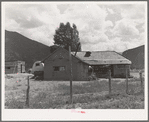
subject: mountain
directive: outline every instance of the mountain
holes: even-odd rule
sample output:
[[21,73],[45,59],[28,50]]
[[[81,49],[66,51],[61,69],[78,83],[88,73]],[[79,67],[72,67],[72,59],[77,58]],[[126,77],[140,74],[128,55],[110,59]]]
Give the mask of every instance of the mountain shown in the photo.
[[[36,41],[30,39],[16,32],[11,32],[6,30],[5,33],[5,61],[19,60],[24,61],[25,61],[26,65],[26,70],[29,68],[31,68],[34,62],[39,60],[40,61],[42,60],[55,50],[55,49],[59,47],[55,46],[52,46],[50,47]],[[132,61],[132,63],[131,68],[142,69],[144,68],[144,45],[133,49],[131,49],[127,50],[122,53],[122,55],[131,61]]]
[[122,53],[123,56],[128,59],[132,62],[131,68],[134,69],[143,69],[144,67],[144,56],[145,58],[144,53],[144,47],[145,49],[144,45],[140,46],[139,47],[127,50]]
[[50,47],[36,41],[30,39],[16,32],[12,32],[5,30],[5,61],[9,61],[18,60],[25,61],[26,65],[26,71],[29,68],[31,68],[34,62],[39,60],[40,61],[44,59],[46,57],[51,53],[53,52],[53,47],[55,51],[56,47],[57,49],[57,46],[52,46]]

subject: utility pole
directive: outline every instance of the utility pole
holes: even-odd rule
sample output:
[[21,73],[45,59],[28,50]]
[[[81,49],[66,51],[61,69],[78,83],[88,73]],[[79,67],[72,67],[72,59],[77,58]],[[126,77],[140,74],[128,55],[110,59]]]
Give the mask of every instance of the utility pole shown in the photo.
[[71,46],[69,46],[69,56],[70,70],[70,103],[73,103],[72,94],[72,63],[71,50]]

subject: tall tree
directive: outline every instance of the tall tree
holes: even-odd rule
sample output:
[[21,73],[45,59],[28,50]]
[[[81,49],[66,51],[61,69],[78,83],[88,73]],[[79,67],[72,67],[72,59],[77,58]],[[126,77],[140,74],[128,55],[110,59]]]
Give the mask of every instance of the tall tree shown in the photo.
[[81,45],[79,41],[79,33],[77,29],[77,27],[74,23],[72,27],[71,26],[69,22],[67,22],[66,25],[62,23],[61,22],[59,28],[55,30],[54,40],[54,44],[58,45],[66,49],[67,50],[69,50],[69,46],[71,46],[71,51],[81,51]]

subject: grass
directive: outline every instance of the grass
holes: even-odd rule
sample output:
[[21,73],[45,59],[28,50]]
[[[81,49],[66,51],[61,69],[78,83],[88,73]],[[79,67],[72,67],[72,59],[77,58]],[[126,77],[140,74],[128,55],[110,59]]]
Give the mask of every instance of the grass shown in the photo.
[[[125,93],[125,79],[112,79],[112,91],[111,95],[109,95],[108,88],[108,79],[102,79],[91,81],[73,81],[73,104],[68,103],[70,99],[69,94],[70,93],[69,86],[70,86],[69,81],[38,81],[31,79],[30,80],[30,101],[29,99],[30,104],[29,108],[32,109],[70,109],[74,108],[91,109],[143,109],[144,107],[144,94],[141,90],[139,78],[137,77],[136,77],[132,79],[129,79],[129,95]],[[27,108],[25,104],[26,100],[27,78],[28,74],[10,74],[12,75],[7,75],[5,78],[5,108],[10,109],[23,109]]]

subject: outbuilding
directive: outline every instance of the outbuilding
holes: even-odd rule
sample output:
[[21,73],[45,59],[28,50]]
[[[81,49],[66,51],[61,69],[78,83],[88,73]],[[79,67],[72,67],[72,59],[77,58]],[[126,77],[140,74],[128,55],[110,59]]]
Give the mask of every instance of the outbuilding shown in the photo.
[[25,61],[18,61],[14,60],[16,61],[5,61],[5,74],[19,73],[25,73]]
[[[89,79],[90,73],[90,69],[92,68],[95,73],[97,77],[106,77],[103,75],[106,75],[110,67],[110,69],[112,73],[112,77],[122,77],[126,75],[126,69],[128,69],[128,75],[129,73],[130,63],[132,62],[125,58],[121,55],[114,51],[91,51],[93,52],[85,51],[80,51],[82,52],[77,52],[76,56],[73,55],[76,53],[71,52],[72,58],[72,72],[73,80],[76,81],[84,81]],[[70,72],[69,56],[69,52],[61,47],[58,48],[58,49],[54,51],[51,55],[47,56],[42,62],[44,62],[44,80],[69,80]]]

